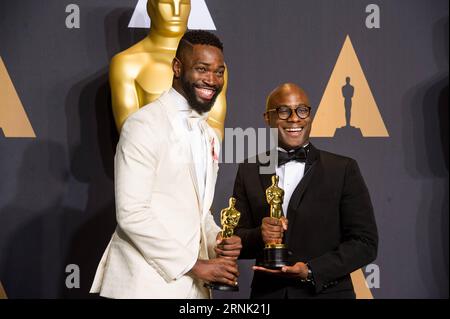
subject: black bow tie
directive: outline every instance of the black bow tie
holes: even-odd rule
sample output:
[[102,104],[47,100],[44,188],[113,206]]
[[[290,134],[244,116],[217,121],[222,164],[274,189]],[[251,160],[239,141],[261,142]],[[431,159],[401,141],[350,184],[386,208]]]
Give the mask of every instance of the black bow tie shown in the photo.
[[278,151],[278,166],[281,166],[291,161],[297,161],[302,163],[306,162],[307,154],[307,149],[303,147],[302,147],[290,152],[288,152]]

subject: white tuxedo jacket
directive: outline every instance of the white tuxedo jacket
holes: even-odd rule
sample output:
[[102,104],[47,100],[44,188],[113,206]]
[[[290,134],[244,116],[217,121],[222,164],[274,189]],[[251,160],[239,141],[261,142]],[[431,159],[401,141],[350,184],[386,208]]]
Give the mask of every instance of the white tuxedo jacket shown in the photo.
[[131,115],[123,126],[115,157],[115,190],[117,227],[97,269],[91,292],[110,298],[209,298],[210,294],[201,282],[185,274],[197,259],[206,259],[214,257],[215,238],[220,230],[209,211],[213,198],[218,168],[219,140],[213,129],[204,122],[204,127],[209,141],[205,192],[203,201],[199,197],[195,166],[192,159],[191,148],[178,112],[169,94],[165,93],[159,99]]

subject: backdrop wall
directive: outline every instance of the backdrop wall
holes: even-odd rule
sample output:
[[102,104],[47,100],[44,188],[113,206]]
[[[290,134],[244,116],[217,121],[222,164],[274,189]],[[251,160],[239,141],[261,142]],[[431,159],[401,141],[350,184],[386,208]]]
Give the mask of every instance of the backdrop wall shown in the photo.
[[[263,127],[262,114],[267,93],[282,82],[291,81],[305,87],[323,125],[315,127],[313,142],[318,147],[354,158],[358,161],[372,196],[380,237],[378,259],[373,263],[379,267],[380,285],[371,289],[375,298],[448,298],[449,272],[448,201],[448,0],[402,0],[318,0],[314,1],[282,0],[205,0],[217,31],[224,43],[229,75],[227,127]],[[0,137],[0,279],[10,298],[34,298],[87,297],[96,267],[115,227],[113,180],[113,158],[117,135],[112,118],[107,76],[109,61],[113,55],[127,48],[147,34],[145,29],[127,28],[138,0],[22,0],[0,2],[0,125],[3,133]],[[334,130],[339,123],[329,120],[332,104],[343,115],[345,97],[338,91],[345,83],[345,76],[350,76],[355,89],[354,110],[358,110],[360,121],[354,123],[362,133]],[[232,191],[237,164],[221,164],[213,208],[216,214],[225,206]],[[250,261],[241,263],[240,292],[216,297],[248,298],[251,278]],[[366,28],[366,7],[373,2],[380,7],[380,28]],[[66,284],[66,265],[77,264],[80,270],[80,288],[67,289]],[[80,28],[66,28],[66,6],[73,3],[80,7]],[[13,137],[7,132],[13,108],[23,121],[17,135],[34,137]],[[366,268],[366,276],[374,273]]]

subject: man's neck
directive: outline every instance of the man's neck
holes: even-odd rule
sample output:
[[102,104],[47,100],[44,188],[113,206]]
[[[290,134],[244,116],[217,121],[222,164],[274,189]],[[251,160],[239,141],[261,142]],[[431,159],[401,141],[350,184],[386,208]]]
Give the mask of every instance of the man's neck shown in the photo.
[[301,148],[303,148],[309,145],[310,144],[309,140],[307,141],[303,144],[295,147],[289,147],[280,143],[279,145],[279,149],[280,148],[286,151],[287,152],[288,152]]
[[181,84],[180,84],[174,80],[172,86],[173,89],[186,99],[186,101],[188,100],[186,94],[185,94],[183,89],[182,88]]

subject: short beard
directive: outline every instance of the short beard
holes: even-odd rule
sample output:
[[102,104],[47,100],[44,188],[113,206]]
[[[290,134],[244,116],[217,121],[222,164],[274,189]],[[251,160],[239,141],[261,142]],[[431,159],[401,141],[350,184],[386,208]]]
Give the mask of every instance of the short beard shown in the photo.
[[221,91],[221,89],[214,87],[215,90],[216,88],[216,92],[212,99],[208,102],[204,103],[199,102],[195,93],[195,86],[187,81],[183,78],[181,80],[182,87],[185,94],[187,98],[187,100],[192,109],[196,111],[197,113],[202,114],[210,111],[214,104],[217,98]]

